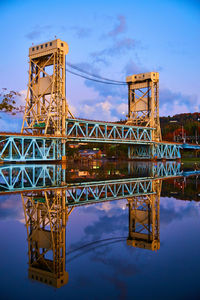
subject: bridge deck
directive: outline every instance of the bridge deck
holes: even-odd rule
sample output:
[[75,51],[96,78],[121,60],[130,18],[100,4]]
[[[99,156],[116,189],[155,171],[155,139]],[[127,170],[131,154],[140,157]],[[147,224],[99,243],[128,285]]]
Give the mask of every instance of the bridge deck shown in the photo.
[[200,146],[170,142],[165,141],[157,142],[152,139],[153,128],[138,126],[131,126],[124,124],[76,119],[66,119],[66,135],[53,135],[14,133],[0,132],[0,160],[9,161],[34,161],[61,160],[63,155],[65,157],[65,147],[63,142],[93,142],[104,143],[125,144],[136,147],[133,153],[129,152],[129,158],[140,158],[151,159],[155,158],[160,159],[176,159],[181,157],[180,153],[180,149],[200,149]]

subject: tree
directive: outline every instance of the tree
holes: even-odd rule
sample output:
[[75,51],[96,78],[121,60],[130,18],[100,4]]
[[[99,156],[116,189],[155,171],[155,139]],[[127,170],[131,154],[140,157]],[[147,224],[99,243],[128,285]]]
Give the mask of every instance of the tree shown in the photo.
[[19,106],[19,108],[16,104],[16,98],[22,95],[18,92],[12,90],[8,92],[6,88],[1,89],[3,90],[0,94],[0,111],[8,113],[12,113],[10,114],[14,115],[18,112],[21,112],[22,110],[22,106]]

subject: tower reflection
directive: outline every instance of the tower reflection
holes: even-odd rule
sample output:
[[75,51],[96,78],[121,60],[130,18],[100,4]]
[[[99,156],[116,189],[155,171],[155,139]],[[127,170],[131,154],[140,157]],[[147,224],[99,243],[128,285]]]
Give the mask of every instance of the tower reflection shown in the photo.
[[146,195],[137,196],[132,198],[128,198],[129,216],[129,235],[127,241],[127,245],[140,248],[152,250],[152,251],[160,249],[160,234],[159,229],[160,225],[159,221],[160,209],[160,198],[162,182],[161,180],[157,180],[152,182],[153,186],[152,194]]
[[30,279],[39,281],[58,288],[68,283],[68,274],[65,270],[65,258],[66,260],[65,250],[66,240],[65,242],[66,227],[66,223],[69,213],[65,203],[65,190],[58,190],[54,191],[49,191],[26,194],[21,194],[23,204],[28,240],[28,248],[29,264],[28,275]]
[[[29,263],[28,276],[31,280],[35,280],[58,288],[68,283],[68,274],[65,269],[66,257],[66,242],[65,238],[66,232],[66,225],[70,214],[75,207],[86,204],[94,205],[95,203],[120,199],[119,194],[119,188],[124,191],[125,186],[119,181],[108,183],[106,193],[101,186],[101,193],[93,183],[85,189],[79,186],[69,187],[67,188],[42,191],[35,191],[21,194],[23,205],[28,238],[28,247]],[[130,191],[127,198],[129,211],[129,232],[126,244],[135,247],[153,250],[157,250],[160,248],[159,227],[159,209],[161,186],[161,180],[149,178],[142,181],[133,179],[126,184],[126,188]],[[123,200],[124,192],[120,195]],[[98,200],[97,195],[100,197]]]

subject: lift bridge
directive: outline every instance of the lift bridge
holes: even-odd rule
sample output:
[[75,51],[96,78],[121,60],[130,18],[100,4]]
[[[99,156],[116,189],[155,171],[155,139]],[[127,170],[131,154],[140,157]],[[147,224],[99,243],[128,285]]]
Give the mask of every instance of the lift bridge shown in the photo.
[[159,119],[159,73],[153,72],[133,75],[127,77],[128,91],[128,118],[126,124],[78,119],[74,117],[69,108],[66,98],[66,83],[65,77],[66,67],[65,58],[68,51],[68,46],[66,42],[57,39],[52,41],[29,48],[29,78],[25,109],[21,133],[0,133],[0,160],[12,162],[15,161],[47,161],[66,160],[66,142],[103,143],[125,144],[128,145],[128,157],[140,159],[177,159],[181,158],[180,149],[184,146],[177,143],[162,142]]

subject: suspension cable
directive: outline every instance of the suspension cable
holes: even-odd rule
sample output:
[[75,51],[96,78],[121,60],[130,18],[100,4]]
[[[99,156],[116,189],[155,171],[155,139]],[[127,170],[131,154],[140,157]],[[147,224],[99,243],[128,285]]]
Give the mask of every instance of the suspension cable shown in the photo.
[[94,74],[86,71],[70,63],[67,63],[68,66],[82,73],[84,73],[93,77],[101,79],[105,81],[113,82],[115,83],[126,84],[126,82],[125,81],[121,81],[109,79],[101,76],[99,75]]
[[113,85],[118,85],[123,86],[121,85],[126,85],[126,83],[121,83],[109,82],[108,80],[108,82],[95,79],[91,78],[88,77],[81,74],[76,73],[67,69],[66,70],[67,72],[80,77],[88,80],[94,81],[100,83],[108,84]]

